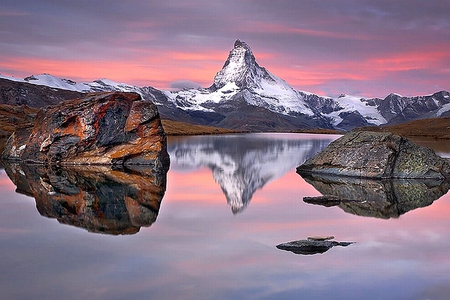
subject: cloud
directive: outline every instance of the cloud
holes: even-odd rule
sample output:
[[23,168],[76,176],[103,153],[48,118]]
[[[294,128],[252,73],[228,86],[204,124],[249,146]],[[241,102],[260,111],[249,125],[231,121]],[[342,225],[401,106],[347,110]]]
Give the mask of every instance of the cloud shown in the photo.
[[[0,72],[21,77],[38,72],[52,73],[55,64],[60,64],[61,75],[88,80],[104,77],[131,84],[170,88],[173,82],[184,80],[195,82],[203,86],[209,85],[222,66],[236,38],[246,41],[252,48],[258,62],[298,89],[314,92],[339,89],[337,82],[344,80],[365,94],[385,95],[389,90],[382,85],[390,85],[398,92],[403,94],[432,92],[429,82],[437,79],[436,85],[447,86],[446,78],[425,74],[436,74],[437,69],[450,70],[450,62],[446,54],[450,48],[450,22],[446,13],[450,10],[448,1],[393,1],[382,0],[372,1],[338,0],[325,3],[311,0],[300,1],[288,0],[281,2],[262,0],[239,1],[235,0],[146,1],[142,0],[121,1],[113,0],[108,2],[83,0],[75,1],[20,1],[4,0],[0,6]],[[400,67],[414,68],[415,64],[426,76],[421,79],[414,77],[394,78],[391,73]],[[380,86],[374,89],[370,79],[380,82]],[[7,61],[15,61],[15,68],[7,65]],[[410,80],[409,88],[401,82]],[[29,60],[34,62],[26,70]],[[80,68],[72,67],[79,62]],[[395,89],[396,82],[400,90]]]

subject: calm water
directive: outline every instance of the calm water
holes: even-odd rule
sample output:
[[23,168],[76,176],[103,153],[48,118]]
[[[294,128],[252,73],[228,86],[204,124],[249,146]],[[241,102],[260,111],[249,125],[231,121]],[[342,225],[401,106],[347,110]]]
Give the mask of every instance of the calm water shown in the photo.
[[[305,203],[302,198],[322,195],[313,186],[295,173],[295,168],[326,145],[337,136],[294,134],[253,134],[249,135],[176,138],[169,139],[171,166],[166,178],[146,174],[144,169],[128,174],[100,169],[89,173],[44,172],[39,170],[7,168],[8,173],[18,184],[18,188],[13,184],[4,170],[0,170],[0,299],[413,299],[450,299],[450,195],[444,195],[437,200],[421,199],[415,191],[428,188],[412,183],[405,189],[414,193],[405,195],[415,199],[413,204],[391,206],[385,199],[364,201],[357,207],[346,205],[327,206]],[[334,235],[338,241],[357,242],[347,247],[335,247],[322,254],[302,255],[277,249],[276,244],[305,238],[314,235]],[[361,186],[359,182],[341,186]],[[163,196],[160,207],[157,200]]]

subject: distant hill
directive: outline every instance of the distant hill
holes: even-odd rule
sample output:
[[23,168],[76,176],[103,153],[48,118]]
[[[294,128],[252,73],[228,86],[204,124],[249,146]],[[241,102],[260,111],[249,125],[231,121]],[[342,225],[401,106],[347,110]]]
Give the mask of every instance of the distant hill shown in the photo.
[[23,81],[18,81],[2,78],[0,76],[0,104],[19,105],[26,105],[30,107],[39,108],[49,105],[53,105],[65,100],[79,98],[85,94],[78,91],[74,91],[51,87],[44,85],[38,85]]
[[410,121],[399,124],[387,126],[373,127],[362,127],[355,130],[385,131],[388,131],[400,135],[411,138],[447,139],[450,139],[450,117],[444,117],[440,118],[432,118]]

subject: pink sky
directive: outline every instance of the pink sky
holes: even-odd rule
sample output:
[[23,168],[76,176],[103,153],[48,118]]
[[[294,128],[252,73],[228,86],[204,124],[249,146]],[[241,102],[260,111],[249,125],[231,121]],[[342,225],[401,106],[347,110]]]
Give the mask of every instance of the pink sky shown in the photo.
[[103,78],[140,86],[151,86],[161,89],[169,89],[186,85],[209,87],[216,73],[221,69],[236,39],[244,40],[252,48],[258,63],[299,90],[332,96],[344,93],[369,97],[384,97],[392,92],[408,95],[421,95],[449,89],[450,65],[450,23],[447,13],[450,9],[448,1],[351,1],[342,0],[327,2],[287,0],[283,1],[254,0],[244,1],[206,1],[202,0],[182,1],[146,1],[142,0],[122,1],[82,1],[18,1],[4,0],[0,6],[0,74],[22,78],[34,74],[49,73],[53,75],[78,81],[90,81]]

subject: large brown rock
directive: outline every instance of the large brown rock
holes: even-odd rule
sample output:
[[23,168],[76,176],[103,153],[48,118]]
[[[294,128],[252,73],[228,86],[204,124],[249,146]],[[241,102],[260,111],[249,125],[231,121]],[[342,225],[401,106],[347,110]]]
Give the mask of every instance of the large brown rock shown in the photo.
[[23,127],[15,131],[8,141],[2,155],[2,159],[23,161],[31,163],[67,165],[93,165],[97,164],[118,165],[134,165],[138,164],[160,166],[169,164],[169,158],[166,148],[166,136],[163,129],[157,108],[152,102],[141,99],[140,95],[132,93],[109,92],[111,93],[92,93],[81,99],[70,100],[51,107],[41,109],[38,113],[33,127]]
[[316,174],[325,174],[343,176],[374,178],[422,178],[439,179],[450,178],[450,163],[445,159],[440,157],[431,149],[418,145],[403,137],[387,132],[375,132],[362,131],[358,132],[350,132],[333,142],[321,152],[297,168],[297,172],[301,175]]

